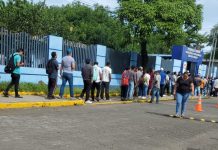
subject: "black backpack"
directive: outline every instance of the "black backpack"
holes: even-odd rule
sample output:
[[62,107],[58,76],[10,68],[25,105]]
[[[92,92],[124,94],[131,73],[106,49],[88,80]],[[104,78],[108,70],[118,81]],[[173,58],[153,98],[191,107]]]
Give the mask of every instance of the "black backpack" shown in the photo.
[[5,73],[13,73],[14,69],[15,71],[16,65],[14,63],[14,57],[19,54],[13,54],[10,58],[8,63],[5,67],[4,69]]
[[50,59],[47,64],[46,67],[46,74],[51,74],[53,71],[53,61],[54,60]]

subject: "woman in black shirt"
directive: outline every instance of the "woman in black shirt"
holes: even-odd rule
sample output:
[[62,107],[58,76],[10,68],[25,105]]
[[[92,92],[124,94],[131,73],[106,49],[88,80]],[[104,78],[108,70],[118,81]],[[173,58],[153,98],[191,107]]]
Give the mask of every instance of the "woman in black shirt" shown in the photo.
[[184,117],[184,115],[186,108],[186,104],[188,100],[190,95],[192,94],[193,96],[194,92],[194,88],[193,79],[190,77],[189,77],[187,72],[185,72],[182,76],[178,78],[174,89],[174,94],[176,97],[176,116],[179,117],[179,112],[180,106],[181,104],[181,117]]

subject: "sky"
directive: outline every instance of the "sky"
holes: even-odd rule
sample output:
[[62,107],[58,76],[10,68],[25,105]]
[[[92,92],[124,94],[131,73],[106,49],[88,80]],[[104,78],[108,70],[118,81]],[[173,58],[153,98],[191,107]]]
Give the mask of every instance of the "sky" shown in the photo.
[[[218,0],[196,0],[198,4],[202,4],[203,6],[203,19],[202,28],[200,32],[202,34],[206,33],[209,34],[211,29],[212,29],[214,25],[218,24]],[[70,3],[74,1],[80,1],[80,2],[85,4],[91,6],[96,3],[100,4],[101,5],[106,6],[113,10],[117,7],[119,6],[117,2],[117,0],[46,0],[46,4],[49,5],[64,5]],[[205,51],[209,51],[210,49],[210,47],[207,47],[206,46]],[[32,0],[35,2],[41,1],[39,0]]]
[[[211,28],[216,24],[218,24],[218,0],[196,0],[198,4],[202,4],[203,6],[203,21],[201,33],[210,33]],[[119,6],[117,2],[117,0],[79,0],[80,2],[91,6],[96,3],[100,4],[104,6],[108,6],[112,10]],[[46,0],[46,4],[51,5],[64,5],[78,0]],[[41,1],[39,0],[32,0],[35,2]]]

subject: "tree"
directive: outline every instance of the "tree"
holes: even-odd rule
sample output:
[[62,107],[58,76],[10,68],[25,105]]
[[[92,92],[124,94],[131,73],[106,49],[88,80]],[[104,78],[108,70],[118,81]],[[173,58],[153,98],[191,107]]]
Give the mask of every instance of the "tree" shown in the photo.
[[[213,41],[215,37],[218,39],[218,24],[216,24],[211,30],[210,36],[209,37],[209,41],[208,45],[212,46]],[[218,59],[218,43],[217,41],[216,48],[215,59]],[[208,59],[212,53],[211,52],[205,56],[207,57]],[[214,37],[214,33],[216,33],[215,35]]]
[[195,0],[119,0],[120,8],[118,11],[118,15],[125,25],[129,27],[140,45],[142,61],[142,65],[145,69],[148,60],[147,53],[148,53],[147,49],[149,38],[156,34],[157,34],[164,40],[167,47],[170,47],[176,40],[183,39],[187,39],[190,34],[197,34],[201,28],[202,18],[202,6],[195,3]]

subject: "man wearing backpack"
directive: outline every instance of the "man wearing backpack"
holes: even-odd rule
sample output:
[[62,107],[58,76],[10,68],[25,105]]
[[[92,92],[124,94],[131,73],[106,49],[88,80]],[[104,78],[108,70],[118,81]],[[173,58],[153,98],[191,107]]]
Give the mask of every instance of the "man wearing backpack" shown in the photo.
[[60,89],[59,98],[63,98],[63,97],[65,86],[67,82],[69,83],[70,93],[71,100],[75,100],[74,96],[73,85],[73,71],[75,68],[75,61],[73,57],[72,56],[72,50],[73,49],[69,48],[67,50],[67,56],[63,57],[60,70],[60,74],[62,78],[62,84]]
[[93,80],[91,92],[92,101],[96,100],[95,99],[94,92],[95,94],[95,89],[97,89],[96,99],[99,103],[100,86],[102,77],[102,71],[100,67],[98,66],[98,62],[94,62],[93,71]]
[[15,89],[15,98],[23,98],[19,95],[18,91],[19,89],[20,73],[21,75],[20,68],[22,66],[24,66],[24,64],[25,63],[21,62],[21,56],[25,55],[24,54],[24,50],[21,48],[17,50],[16,53],[14,53],[11,57],[13,58],[12,63],[14,64],[10,65],[15,67],[12,67],[11,77],[12,79],[10,83],[7,87],[5,91],[3,93],[4,97],[9,97],[9,96],[8,92],[13,85],[14,85]]
[[47,98],[50,99],[55,99],[54,95],[53,94],[57,83],[58,71],[59,70],[58,61],[55,59],[57,59],[57,55],[56,52],[52,52],[51,54],[52,58],[49,61],[46,66],[46,72],[48,75],[48,80],[49,78],[48,85],[48,93]]

